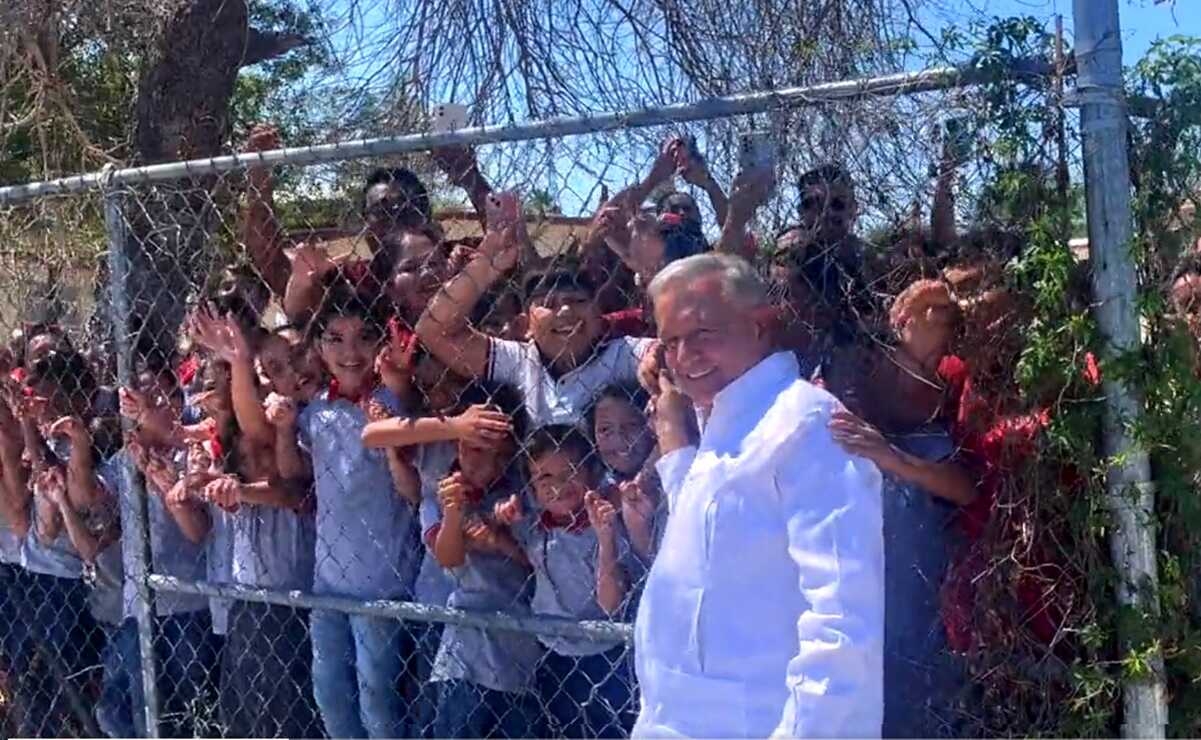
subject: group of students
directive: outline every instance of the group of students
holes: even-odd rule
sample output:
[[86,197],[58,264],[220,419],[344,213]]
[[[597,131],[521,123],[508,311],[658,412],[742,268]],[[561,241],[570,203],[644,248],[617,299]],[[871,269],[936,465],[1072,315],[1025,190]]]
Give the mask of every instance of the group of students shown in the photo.
[[[727,199],[683,138],[666,141],[647,178],[603,203],[588,235],[566,258],[538,260],[509,195],[493,193],[467,150],[440,150],[434,157],[475,204],[486,227],[482,239],[451,244],[439,232],[425,185],[408,169],[377,170],[366,179],[362,202],[368,260],[334,260],[317,245],[292,243],[274,215],[270,173],[252,168],[240,230],[252,268],[231,271],[199,301],[176,347],[143,340],[134,385],[109,391],[105,358],[89,357],[55,326],[26,327],[11,345],[0,413],[0,574],[9,626],[0,646],[15,700],[9,719],[21,735],[62,734],[78,698],[95,697],[98,729],[114,738],[145,734],[135,574],[121,571],[137,494],[144,490],[152,571],[171,578],[366,601],[393,600],[486,613],[582,620],[630,620],[668,512],[655,473],[654,402],[663,366],[643,288],[670,261],[714,249],[755,260],[777,290],[776,343],[845,404],[830,425],[835,442],[884,471],[887,581],[885,734],[930,736],[950,732],[964,685],[944,586],[966,537],[953,524],[989,507],[977,443],[1005,411],[982,421],[976,372],[992,373],[1014,356],[1005,338],[1016,304],[994,260],[977,253],[898,248],[881,260],[854,236],[855,186],[842,168],[827,165],[802,176],[797,223],[770,240],[749,236],[748,225],[771,189],[772,172],[740,172]],[[223,732],[235,736],[609,737],[629,734],[638,701],[625,642],[564,629],[530,632],[393,618],[167,591],[153,592],[159,696],[167,734],[206,732],[198,718],[215,705]],[[721,235],[709,245],[696,201],[675,191],[644,207],[649,194],[676,174],[709,193]],[[945,235],[949,176],[940,175],[932,242],[967,239]],[[906,281],[887,311],[874,305],[873,288]],[[103,678],[83,681],[90,650],[102,652]],[[264,327],[271,297],[282,306],[287,326]],[[254,132],[251,148],[278,146],[273,131]],[[954,346],[974,347],[973,369],[953,355]],[[962,579],[953,595],[971,599]]]

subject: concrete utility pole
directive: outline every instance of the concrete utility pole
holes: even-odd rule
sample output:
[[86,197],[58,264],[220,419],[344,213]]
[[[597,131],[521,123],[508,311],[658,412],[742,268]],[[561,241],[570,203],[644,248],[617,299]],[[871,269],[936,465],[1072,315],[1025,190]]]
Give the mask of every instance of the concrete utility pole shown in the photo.
[[[1111,356],[1139,347],[1141,339],[1137,303],[1137,277],[1130,249],[1132,241],[1131,184],[1127,139],[1128,119],[1122,84],[1122,51],[1117,0],[1074,0],[1074,22],[1087,206],[1091,277],[1097,321]],[[1142,412],[1143,398],[1135,389],[1106,378],[1104,388],[1107,403],[1104,432],[1104,455],[1119,462],[1108,469],[1107,504],[1114,523],[1110,546],[1119,577],[1118,605],[1157,615],[1158,584],[1154,521],[1154,490],[1147,451],[1138,447],[1129,432],[1128,423]],[[1164,738],[1167,715],[1161,654],[1153,659],[1154,673],[1148,678],[1124,683],[1122,736],[1130,738]]]

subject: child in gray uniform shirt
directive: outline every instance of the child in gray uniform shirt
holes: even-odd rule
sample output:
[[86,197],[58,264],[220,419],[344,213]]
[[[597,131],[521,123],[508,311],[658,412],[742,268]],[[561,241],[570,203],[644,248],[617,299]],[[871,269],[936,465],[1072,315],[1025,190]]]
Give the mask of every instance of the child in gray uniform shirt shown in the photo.
[[[603,471],[590,441],[574,426],[554,425],[541,428],[525,442],[529,473],[538,513],[528,518],[520,510],[520,498],[514,497],[495,508],[496,519],[514,525],[514,533],[533,567],[536,588],[531,603],[534,614],[578,620],[605,620],[623,611],[631,584],[638,578],[642,567],[632,551],[615,502],[600,493]],[[536,679],[539,695],[552,724],[552,732],[565,737],[601,737],[626,736],[632,724],[632,682],[626,647],[621,641],[539,636],[548,651],[538,669]]]
[[[433,551],[439,562],[451,572],[456,584],[447,605],[457,608],[528,615],[529,561],[508,527],[495,521],[493,507],[521,491],[520,477],[512,467],[516,444],[510,436],[493,444],[468,439],[458,443],[458,458],[451,472],[438,486],[441,519],[433,536]],[[485,630],[449,625],[444,631],[431,679],[439,687],[434,732],[435,737],[495,737],[514,738],[540,736],[536,705],[531,694],[535,668],[544,650],[534,636],[523,633]]]

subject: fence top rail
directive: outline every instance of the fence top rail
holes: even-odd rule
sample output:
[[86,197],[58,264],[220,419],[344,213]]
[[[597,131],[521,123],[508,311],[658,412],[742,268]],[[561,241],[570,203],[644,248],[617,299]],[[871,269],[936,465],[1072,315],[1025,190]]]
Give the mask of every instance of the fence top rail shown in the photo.
[[[311,146],[288,148],[103,171],[0,188],[0,205],[19,203],[45,196],[76,193],[97,189],[214,174],[253,166],[306,165],[427,150],[445,146],[517,142],[743,115],[790,107],[852,100],[874,96],[898,96],[966,86],[982,81],[990,74],[969,63],[910,72],[704,99],[693,103],[678,103],[624,112],[600,112],[577,117],[560,117],[512,125],[471,127],[444,133],[416,133]],[[1051,67],[1046,61],[1036,60],[1017,60],[1007,71],[1014,77],[1049,74]]]

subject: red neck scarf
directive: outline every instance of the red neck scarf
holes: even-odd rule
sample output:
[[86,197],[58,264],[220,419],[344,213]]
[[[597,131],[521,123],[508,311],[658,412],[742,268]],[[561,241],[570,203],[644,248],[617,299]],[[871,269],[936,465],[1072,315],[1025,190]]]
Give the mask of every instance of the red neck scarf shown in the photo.
[[328,389],[328,399],[331,403],[341,399],[356,405],[360,404],[365,397],[370,397],[375,389],[375,383],[369,383],[364,390],[357,394],[346,394],[342,392],[339,381],[335,378],[331,378]]
[[556,515],[549,511],[543,511],[539,518],[539,524],[544,530],[563,529],[570,533],[577,534],[587,530],[591,526],[585,509],[581,508],[569,515]]
[[213,424],[209,430],[208,447],[208,451],[215,465],[220,466],[224,456],[224,449],[220,439],[220,434],[217,425]]

